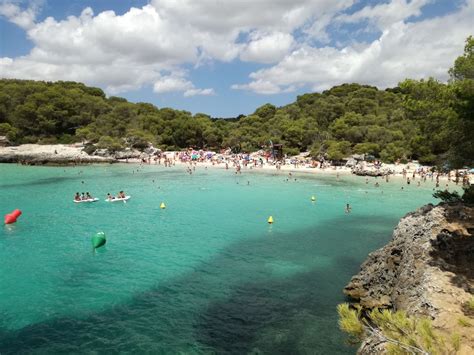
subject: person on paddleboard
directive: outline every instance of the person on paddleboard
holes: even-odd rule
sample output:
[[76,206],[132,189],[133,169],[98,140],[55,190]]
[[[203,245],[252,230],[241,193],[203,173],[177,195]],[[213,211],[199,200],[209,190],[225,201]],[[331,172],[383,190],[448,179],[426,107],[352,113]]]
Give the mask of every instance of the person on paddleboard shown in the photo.
[[120,198],[126,198],[126,196],[124,192],[125,191],[120,191],[117,197]]
[[76,192],[75,196],[74,197],[75,202],[76,201],[80,201],[81,199],[81,197],[79,193],[80,192]]
[[112,200],[116,198],[109,193],[107,193],[107,198],[108,200]]

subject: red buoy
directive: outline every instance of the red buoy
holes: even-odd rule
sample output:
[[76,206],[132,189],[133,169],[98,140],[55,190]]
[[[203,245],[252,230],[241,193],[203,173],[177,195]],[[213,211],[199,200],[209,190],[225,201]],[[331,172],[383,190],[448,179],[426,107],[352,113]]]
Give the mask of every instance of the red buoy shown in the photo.
[[14,223],[16,222],[18,217],[22,214],[21,210],[17,209],[14,210],[14,211],[9,214],[6,214],[4,220],[5,224],[9,224]]

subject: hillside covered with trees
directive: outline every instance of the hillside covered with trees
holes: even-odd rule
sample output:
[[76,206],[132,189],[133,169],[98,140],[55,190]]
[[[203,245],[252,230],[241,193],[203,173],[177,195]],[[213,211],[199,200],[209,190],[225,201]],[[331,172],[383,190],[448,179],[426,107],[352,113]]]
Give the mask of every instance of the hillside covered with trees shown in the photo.
[[286,153],[293,154],[309,150],[313,156],[323,155],[332,160],[337,160],[354,153],[360,154],[367,153],[386,162],[416,158],[423,164],[442,164],[448,160],[453,165],[474,164],[474,37],[466,39],[465,53],[457,59],[450,71],[451,81],[446,84],[431,78],[424,80],[407,79],[394,88],[380,90],[371,86],[355,84],[344,84],[320,93],[312,93],[298,96],[296,102],[278,108],[270,104],[263,105],[252,114],[232,119],[214,119],[203,113],[193,115],[189,112],[157,107],[147,103],[131,103],[120,97],[107,97],[101,89],[74,82],[44,82],[24,80],[0,80],[0,135],[6,135],[13,144],[32,143],[69,143],[86,140],[101,148],[116,150],[129,146],[142,149],[150,142],[163,149],[178,149],[190,147],[213,149],[230,147],[236,151],[255,151],[271,142],[284,144]]

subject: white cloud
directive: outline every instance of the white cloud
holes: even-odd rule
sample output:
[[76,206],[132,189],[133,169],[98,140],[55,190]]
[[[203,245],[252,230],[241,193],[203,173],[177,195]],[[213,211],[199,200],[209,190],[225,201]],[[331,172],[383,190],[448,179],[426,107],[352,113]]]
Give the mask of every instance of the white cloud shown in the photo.
[[258,0],[201,0],[197,1],[193,0],[152,0],[151,4],[167,17],[172,18],[207,33],[227,33],[235,30],[246,31],[253,29],[291,31],[302,26],[309,20],[327,13],[332,13],[336,10],[347,8],[353,4],[354,0],[342,0],[338,1],[328,0]]
[[341,22],[358,22],[363,20],[367,20],[375,25],[382,30],[396,23],[412,17],[420,16],[422,7],[435,0],[391,0],[390,2],[376,5],[374,6],[367,6],[356,12],[350,15],[340,15],[337,19]]
[[295,43],[293,36],[291,34],[279,32],[275,32],[270,34],[252,33],[250,42],[246,45],[241,54],[240,58],[245,61],[254,61],[262,63],[272,63],[277,62],[283,58],[289,51]]
[[38,10],[38,6],[36,3],[32,3],[30,7],[26,10],[22,10],[19,5],[12,2],[3,0],[0,4],[0,16],[4,16],[11,22],[15,24],[24,29],[28,29],[33,27],[35,22],[36,16]]
[[[111,11],[102,12],[95,17],[91,8],[84,9],[80,16],[71,16],[64,20],[58,21],[50,17],[30,27],[27,32],[28,37],[35,45],[28,55],[15,58],[3,58],[0,67],[2,77],[44,80],[73,80],[95,85],[105,86],[107,91],[113,94],[142,87],[147,84],[152,84],[161,77],[163,71],[171,72],[180,71],[179,66],[183,63],[192,62],[197,59],[197,49],[190,38],[168,21],[160,16],[154,7],[147,5],[140,9],[134,8],[120,16]],[[29,13],[30,9],[24,10]]]
[[195,88],[192,82],[188,81],[183,77],[169,75],[171,76],[166,76],[159,79],[154,83],[153,91],[156,93],[183,92],[183,96],[187,97],[199,95],[203,95],[203,96],[216,94],[212,88],[203,89]]
[[186,97],[197,96],[195,95],[208,96],[216,94],[212,88],[202,89],[198,89],[192,88],[194,89],[189,89],[185,91],[183,95]]
[[[40,22],[36,21],[39,0],[30,0],[30,6],[25,9],[17,5],[27,0],[0,0],[0,15],[24,29],[34,48],[27,55],[14,58],[0,58],[0,73],[1,77],[47,80],[73,80],[103,87],[111,94],[151,85],[157,94],[168,92],[182,92],[184,96],[215,95],[213,88],[196,88],[183,68],[205,64],[211,61],[231,61],[238,60],[274,65],[250,74],[250,83],[232,85],[234,89],[249,90],[260,93],[271,94],[291,91],[304,85],[317,89],[348,81],[358,81],[382,86],[391,85],[406,77],[418,77],[432,75],[445,78],[447,68],[462,49],[464,39],[472,32],[473,0],[457,12],[446,16],[413,23],[405,23],[406,19],[419,16],[425,4],[432,0],[392,0],[386,3],[366,7],[347,16],[341,13],[351,7],[355,0],[231,0],[151,0],[149,4],[140,8],[132,8],[120,16],[110,10],[94,15],[92,8],[87,8],[78,16],[70,16],[61,20],[49,17]],[[334,39],[328,31],[329,24],[360,23],[369,22],[383,33],[379,38],[371,43],[353,43],[345,47],[315,47],[314,40],[328,44]]]
[[282,90],[281,90],[280,86],[269,81],[261,79],[258,79],[253,81],[248,84],[238,85],[240,84],[235,84],[231,86],[232,89],[243,90],[249,90],[262,94],[274,94],[281,93]]
[[317,48],[308,46],[300,46],[275,65],[250,74],[251,81],[246,84],[233,86],[234,89],[246,89],[263,94],[277,93],[304,85],[316,90],[323,90],[335,85],[347,82],[357,82],[386,87],[395,85],[404,78],[425,78],[431,76],[444,80],[448,77],[447,70],[462,52],[465,39],[473,33],[474,1],[470,0],[466,5],[454,13],[417,22],[405,23],[401,21],[395,22],[385,29],[379,39],[367,44],[354,44],[340,49],[332,47]]
[[[263,63],[277,63],[296,45],[291,32],[328,14],[334,14],[340,9],[349,7],[354,0],[335,1],[329,0],[263,0],[259,1],[247,0],[197,0],[154,0],[141,8],[132,8],[120,16],[111,11],[94,14],[92,8],[87,8],[78,16],[70,16],[61,20],[49,17],[40,22],[35,22],[36,6],[20,9],[19,3],[26,3],[19,0],[1,0],[0,15],[24,28],[34,47],[28,55],[14,58],[4,58],[0,70],[3,77],[52,80],[75,80],[106,87],[109,92],[115,93],[154,84],[163,77],[163,73],[171,73],[176,76],[186,64],[197,65],[210,60],[229,61],[239,59]],[[208,89],[199,89],[192,87],[185,96],[213,93]]]

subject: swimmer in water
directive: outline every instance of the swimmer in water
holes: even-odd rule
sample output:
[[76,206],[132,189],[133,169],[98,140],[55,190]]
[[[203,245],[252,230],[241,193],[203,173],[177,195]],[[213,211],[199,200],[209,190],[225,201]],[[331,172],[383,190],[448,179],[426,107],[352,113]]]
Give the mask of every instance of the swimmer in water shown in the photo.
[[347,203],[346,206],[345,211],[346,213],[350,213],[352,208],[351,207],[349,203]]

